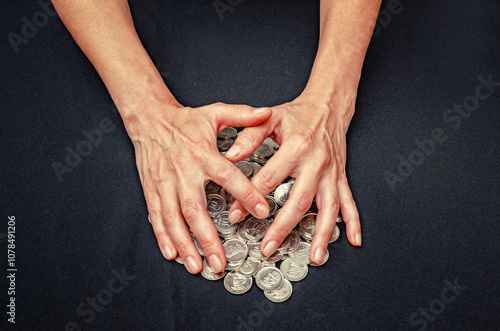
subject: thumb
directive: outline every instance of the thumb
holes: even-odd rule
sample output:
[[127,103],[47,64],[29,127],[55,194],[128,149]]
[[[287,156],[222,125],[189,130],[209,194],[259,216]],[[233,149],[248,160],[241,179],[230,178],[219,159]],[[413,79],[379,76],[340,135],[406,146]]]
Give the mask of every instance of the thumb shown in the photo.
[[271,108],[256,108],[245,105],[231,105],[220,103],[209,105],[206,110],[208,117],[210,117],[219,131],[228,127],[244,127],[260,125],[269,119],[272,114]]

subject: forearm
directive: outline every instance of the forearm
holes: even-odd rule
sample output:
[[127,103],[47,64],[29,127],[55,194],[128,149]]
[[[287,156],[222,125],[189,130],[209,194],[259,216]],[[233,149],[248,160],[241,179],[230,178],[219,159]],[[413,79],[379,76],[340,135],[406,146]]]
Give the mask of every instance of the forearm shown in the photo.
[[[373,32],[374,27],[380,6],[381,0],[354,0],[350,1],[338,0],[322,0],[320,7],[320,39],[316,58],[304,94],[320,98],[329,104],[339,96],[355,98],[365,54]],[[352,110],[354,112],[354,105],[351,106]]]
[[135,30],[127,0],[72,0],[53,0],[53,4],[62,20],[78,44],[97,70],[112,97],[124,120],[137,114],[140,105],[153,99],[161,100],[174,104],[178,104],[166,86],[143,46]]

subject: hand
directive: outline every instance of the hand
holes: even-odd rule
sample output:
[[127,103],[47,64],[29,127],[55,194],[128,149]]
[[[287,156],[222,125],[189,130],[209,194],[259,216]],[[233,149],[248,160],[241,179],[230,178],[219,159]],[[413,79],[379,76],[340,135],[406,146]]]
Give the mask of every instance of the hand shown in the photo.
[[226,260],[223,248],[212,220],[207,211],[205,185],[211,180],[223,187],[239,200],[244,207],[258,217],[267,217],[269,209],[264,197],[235,166],[221,155],[216,146],[217,135],[223,129],[230,126],[251,126],[261,124],[270,118],[272,111],[268,108],[255,109],[249,106],[237,105],[214,104],[198,108],[175,106],[155,101],[130,118],[124,118],[125,125],[135,148],[137,165],[153,228],[161,251],[166,259],[173,259],[179,253],[188,271],[193,274],[201,271],[202,261],[189,232],[190,227],[203,249],[214,272],[220,272],[225,268]]
[[[296,178],[289,198],[267,232],[262,242],[262,251],[267,256],[271,255],[310,207],[314,197],[318,208],[318,213],[314,237],[311,246],[310,259],[318,265],[323,260],[330,237],[335,226],[337,216],[340,208],[346,225],[347,236],[351,244],[361,246],[361,232],[358,212],[348,184],[345,171],[346,159],[346,142],[345,135],[354,111],[355,98],[335,99],[334,107],[316,102],[314,98],[303,95],[291,102],[273,108],[273,114],[270,120],[259,126],[245,128],[229,151],[224,155],[231,161],[238,161],[248,156],[269,136],[282,146],[276,153],[252,179],[252,183],[262,195],[266,195],[288,176]],[[229,213],[230,222],[240,222],[248,213],[239,199],[232,206]]]

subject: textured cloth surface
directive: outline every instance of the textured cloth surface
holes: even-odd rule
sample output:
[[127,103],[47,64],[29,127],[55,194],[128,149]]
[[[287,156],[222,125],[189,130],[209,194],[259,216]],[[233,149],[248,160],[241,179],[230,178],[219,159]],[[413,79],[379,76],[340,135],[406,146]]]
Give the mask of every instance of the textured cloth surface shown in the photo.
[[[500,38],[499,1],[400,1],[396,9],[386,1],[366,57],[353,119],[348,134],[348,179],[360,213],[363,233],[363,248],[354,248],[346,240],[344,223],[340,240],[330,246],[330,261],[320,268],[312,268],[305,280],[294,284],[294,293],[286,303],[272,305],[255,285],[246,295],[236,296],[225,291],[222,281],[213,282],[188,274],[183,266],[163,259],[147,217],[147,211],[135,164],[134,150],[103,82],[58,18],[49,16],[41,1],[2,1],[0,34],[1,179],[0,275],[2,311],[0,329],[13,326],[7,322],[7,216],[16,216],[16,328],[54,330],[77,326],[83,330],[194,330],[207,329],[271,330],[464,329],[499,330],[500,220],[500,85]],[[217,102],[270,106],[290,101],[301,93],[307,81],[317,48],[319,25],[318,1],[220,1],[232,7],[220,15],[210,1],[134,1],[129,2],[141,40],[176,98],[187,107]],[[55,174],[54,163],[67,167],[62,175]]]

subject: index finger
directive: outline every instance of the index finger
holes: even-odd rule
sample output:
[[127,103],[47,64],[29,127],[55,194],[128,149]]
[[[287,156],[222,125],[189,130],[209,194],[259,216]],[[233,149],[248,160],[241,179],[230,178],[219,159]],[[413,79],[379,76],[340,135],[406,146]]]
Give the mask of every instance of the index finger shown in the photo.
[[269,207],[265,199],[265,195],[263,195],[254,187],[243,173],[232,163],[217,152],[206,164],[207,166],[207,173],[212,180],[223,187],[239,201],[240,201],[245,209],[249,211],[258,218],[266,218],[269,213]]

